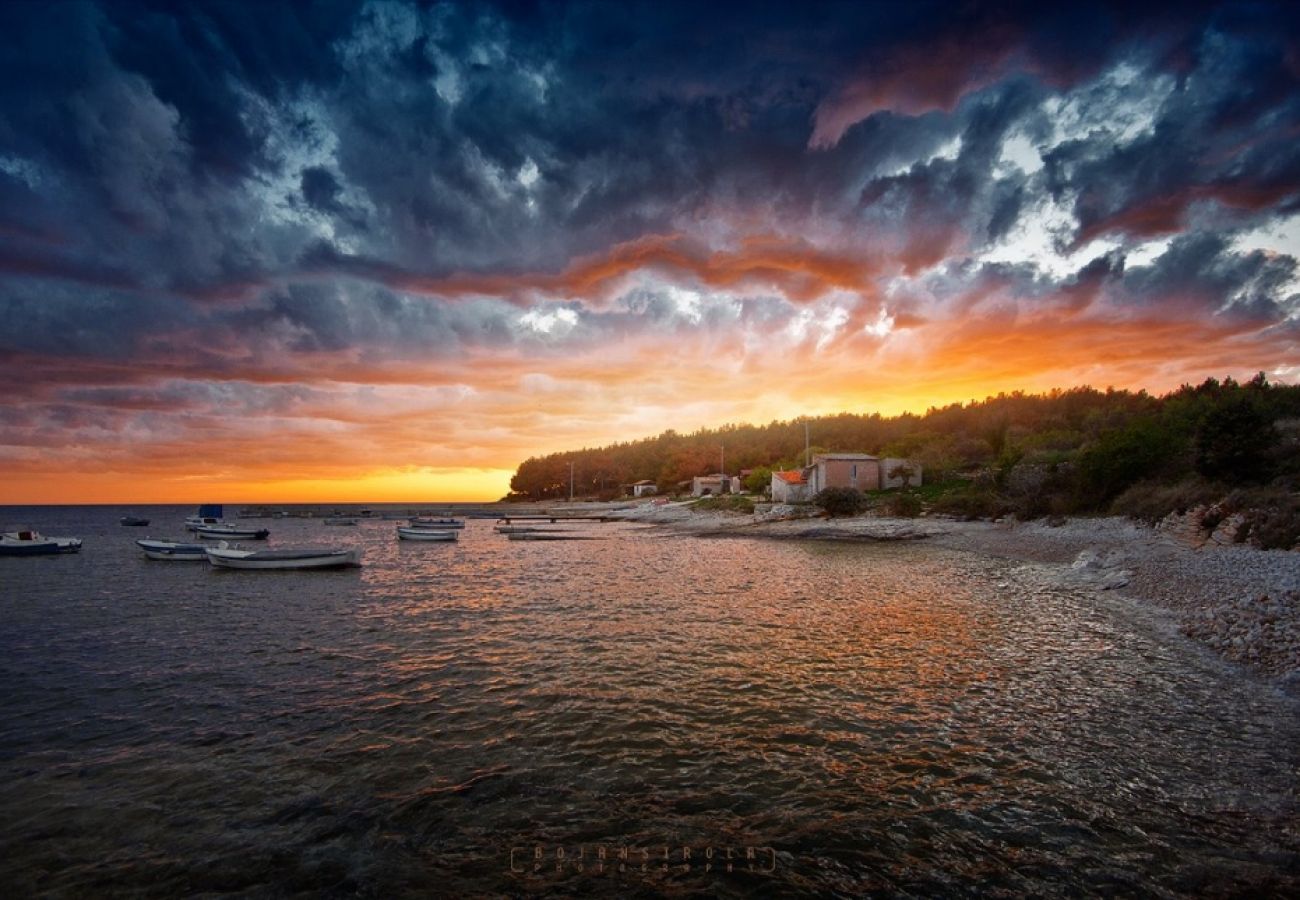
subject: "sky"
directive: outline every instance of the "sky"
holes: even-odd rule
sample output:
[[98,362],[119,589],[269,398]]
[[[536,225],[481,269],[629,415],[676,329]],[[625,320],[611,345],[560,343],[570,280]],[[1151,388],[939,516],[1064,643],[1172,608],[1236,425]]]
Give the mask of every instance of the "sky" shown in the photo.
[[480,500],[503,496],[515,466],[529,456],[712,426],[847,411],[891,414],[1008,392],[1090,384],[1162,392],[1210,377],[1300,379],[1300,6],[1288,3],[436,3],[388,2],[258,3],[52,2],[0,3],[0,368],[0,504]]

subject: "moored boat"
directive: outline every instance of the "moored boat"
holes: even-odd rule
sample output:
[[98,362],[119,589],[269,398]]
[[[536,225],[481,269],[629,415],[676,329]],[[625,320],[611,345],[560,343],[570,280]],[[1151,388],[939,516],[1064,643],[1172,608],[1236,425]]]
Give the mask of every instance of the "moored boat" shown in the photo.
[[53,555],[63,553],[75,553],[81,549],[82,543],[80,538],[60,537],[47,537],[34,530],[27,529],[13,532],[7,532],[0,536],[0,556]]
[[224,541],[214,547],[206,547],[205,552],[210,563],[216,567],[253,570],[280,570],[323,569],[361,566],[361,554],[359,549],[331,548],[295,548],[251,550],[231,546]]
[[397,532],[399,540],[435,542],[453,542],[458,540],[459,532],[455,530],[441,529],[435,529],[427,527],[411,527],[398,525]]
[[599,536],[569,532],[551,531],[525,531],[523,532],[512,532],[505,534],[508,539],[514,541],[552,541],[575,540],[600,540]]
[[185,527],[191,531],[197,531],[201,527],[210,527],[223,524],[223,506],[219,504],[204,504],[199,507],[197,514],[186,518]]
[[248,528],[226,523],[220,523],[211,525],[199,525],[192,529],[199,537],[208,539],[263,540],[269,536],[269,529]]
[[141,547],[147,558],[156,560],[177,561],[206,561],[205,545],[200,544],[166,540],[142,539],[135,542]]
[[141,527],[150,525],[150,520],[145,518],[127,515],[120,518],[120,525],[125,526]]
[[440,529],[462,529],[466,526],[464,520],[446,517],[442,518],[420,517],[414,517],[410,519],[410,526],[418,528],[420,527]]
[[333,515],[323,519],[323,524],[337,526],[356,526],[358,523],[358,519],[350,516],[337,515]]

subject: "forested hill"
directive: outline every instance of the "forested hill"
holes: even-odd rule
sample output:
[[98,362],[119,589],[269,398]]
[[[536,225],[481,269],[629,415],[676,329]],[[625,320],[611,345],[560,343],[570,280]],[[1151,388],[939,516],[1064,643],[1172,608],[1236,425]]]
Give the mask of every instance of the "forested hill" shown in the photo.
[[[1300,386],[1270,385],[1262,373],[1244,384],[1213,379],[1157,397],[1141,392],[1083,387],[1035,395],[1018,392],[894,417],[848,412],[806,420],[813,451],[861,452],[914,459],[923,464],[926,482],[976,478],[991,472],[1003,486],[1017,469],[1068,473],[1070,483],[1056,487],[1068,511],[1104,508],[1127,488],[1143,480],[1169,484],[1187,478],[1232,483],[1261,483],[1298,476],[1292,419],[1300,419]],[[511,499],[567,498],[572,464],[576,497],[619,496],[620,486],[648,478],[666,492],[685,479],[721,470],[792,468],[803,462],[806,428],[803,419],[756,425],[729,424],[685,434],[669,430],[655,437],[531,458],[520,465],[511,482]]]

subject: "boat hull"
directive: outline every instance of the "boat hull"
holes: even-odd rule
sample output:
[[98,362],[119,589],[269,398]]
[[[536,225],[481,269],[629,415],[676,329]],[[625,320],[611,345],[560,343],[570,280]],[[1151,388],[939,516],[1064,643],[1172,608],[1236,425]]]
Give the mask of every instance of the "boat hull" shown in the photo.
[[230,526],[199,526],[194,530],[200,538],[223,540],[265,540],[269,535],[269,529],[241,529]]
[[222,547],[206,548],[207,559],[215,567],[246,570],[294,570],[347,568],[361,565],[360,551],[355,549],[327,551],[282,550],[249,551]]
[[47,537],[31,531],[5,533],[0,539],[0,556],[43,556],[79,552],[83,542],[79,538]]
[[515,532],[507,533],[506,537],[512,541],[555,541],[578,540],[600,540],[597,536],[591,535],[555,532],[549,532],[534,531],[530,532]]
[[398,526],[397,532],[399,540],[431,542],[457,542],[460,533],[454,530],[438,530],[427,528],[411,528]]
[[180,542],[162,541],[145,539],[136,541],[137,545],[143,550],[146,557],[153,560],[172,561],[203,561],[207,560],[206,548],[202,545]]

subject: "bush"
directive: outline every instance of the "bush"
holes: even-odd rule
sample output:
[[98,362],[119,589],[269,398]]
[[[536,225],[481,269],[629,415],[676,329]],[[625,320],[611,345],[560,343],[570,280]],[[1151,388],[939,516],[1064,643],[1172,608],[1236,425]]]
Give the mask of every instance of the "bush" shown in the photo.
[[823,489],[813,497],[812,502],[831,517],[856,515],[864,509],[866,504],[864,495],[858,489],[833,487]]
[[969,520],[984,518],[998,518],[1012,511],[1009,503],[992,490],[977,488],[966,491],[949,493],[937,499],[931,508],[933,512]]
[[1081,453],[1077,462],[1077,505],[1079,509],[1102,509],[1136,482],[1157,473],[1161,468],[1171,463],[1176,451],[1176,441],[1173,435],[1151,420],[1137,420],[1123,428],[1105,433],[1100,439]]
[[1195,480],[1189,480],[1170,485],[1163,485],[1147,482],[1141,482],[1130,487],[1117,497],[1110,507],[1112,512],[1147,524],[1154,525],[1171,513],[1183,515],[1193,508],[1210,505],[1223,496],[1223,488],[1209,483]]
[[889,516],[913,518],[920,515],[923,508],[921,498],[910,492],[898,492],[892,494],[885,499],[881,507],[882,511]]
[[724,495],[706,495],[694,503],[691,508],[697,510],[716,510],[749,513],[754,513],[754,499],[748,496],[732,494]]

